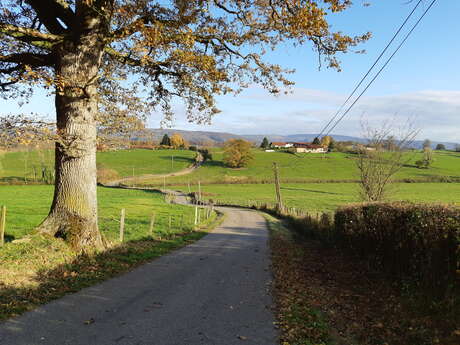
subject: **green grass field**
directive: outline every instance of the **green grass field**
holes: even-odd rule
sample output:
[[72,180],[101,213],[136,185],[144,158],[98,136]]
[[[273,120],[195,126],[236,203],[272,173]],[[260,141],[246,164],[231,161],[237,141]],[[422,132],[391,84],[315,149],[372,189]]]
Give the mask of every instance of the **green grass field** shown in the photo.
[[186,150],[151,150],[136,149],[131,150],[100,152],[96,155],[98,164],[108,168],[113,169],[118,172],[121,177],[136,176],[147,174],[165,174],[182,170],[186,168],[194,163],[195,152]]
[[[116,170],[121,177],[148,174],[163,174],[178,171],[184,169],[194,163],[195,152],[186,150],[154,150],[134,149],[132,150],[126,150],[103,152],[97,152],[97,161],[99,166]],[[42,167],[49,169],[54,169],[54,152],[51,150],[35,150],[28,152],[16,152],[0,153],[0,179],[9,180],[14,179],[23,180],[25,176],[28,180],[33,180],[35,176],[41,176]]]
[[[273,179],[273,162],[278,163],[281,179],[287,182],[313,182],[357,180],[358,172],[355,163],[356,155],[343,153],[317,154],[302,154],[294,155],[283,152],[266,152],[256,149],[252,150],[255,158],[246,168],[238,169],[227,168],[223,163],[223,153],[221,149],[212,149],[213,160],[204,163],[202,167],[189,175],[171,177],[167,179],[167,184],[195,183],[199,181],[210,183],[231,183],[258,182]],[[138,176],[148,174],[164,174],[181,170],[191,165],[195,156],[195,152],[184,150],[150,150],[134,149],[97,153],[97,159],[99,167],[109,168],[117,171],[120,177]],[[434,151],[434,162],[429,169],[417,169],[414,162],[422,157],[422,152],[407,153],[406,157],[407,163],[394,178],[401,179],[426,180],[438,177],[460,177],[460,153],[443,151]],[[52,151],[32,151],[7,153],[0,156],[0,178],[7,179],[15,178],[21,180],[26,176],[30,181],[34,176],[34,169],[39,176],[42,165],[52,169],[54,160]],[[138,183],[145,185],[159,185],[163,183],[163,179],[150,179]]]
[[[193,229],[194,215],[194,209],[186,206],[166,203],[162,194],[156,192],[105,188],[99,187],[98,191],[99,201],[99,225],[102,231],[109,240],[114,241],[118,238],[120,212],[122,208],[126,208],[125,240],[129,241],[146,237],[148,233],[151,215],[155,212],[155,224],[154,231],[157,238],[170,233],[187,231]],[[0,186],[0,205],[7,205],[7,222],[6,231],[7,241],[23,237],[31,232],[44,218],[47,214],[52,201],[53,191],[53,186]],[[171,230],[169,226],[169,220],[171,216]]]
[[[354,202],[359,202],[359,186],[355,183],[297,183],[295,184],[281,184],[281,191],[285,205],[310,212],[333,211],[339,206]],[[229,185],[207,184],[201,184],[203,199],[212,199],[222,204],[241,205],[270,204],[275,205],[275,192],[273,184],[235,184]],[[460,204],[460,183],[397,183],[390,186],[388,200],[406,200],[414,202],[436,202]],[[171,188],[188,192],[188,187],[179,185]],[[197,185],[191,185],[191,190],[197,192]]]
[[[195,183],[199,181],[210,183],[231,183],[258,182],[273,179],[273,162],[278,163],[281,179],[287,182],[310,182],[358,180],[358,173],[355,162],[356,156],[344,153],[316,154],[300,154],[296,156],[288,153],[280,152],[265,152],[257,149],[253,150],[255,158],[246,168],[238,169],[228,169],[222,162],[223,154],[221,150],[213,150],[213,161],[205,162],[203,166],[189,175],[167,178],[167,184]],[[407,163],[395,177],[397,179],[427,180],[434,177],[460,177],[460,153],[442,151],[434,153],[434,164],[428,169],[417,169],[414,162],[421,158],[422,152],[407,153],[406,157]],[[162,184],[164,180],[152,179],[139,182],[145,185],[157,185]]]

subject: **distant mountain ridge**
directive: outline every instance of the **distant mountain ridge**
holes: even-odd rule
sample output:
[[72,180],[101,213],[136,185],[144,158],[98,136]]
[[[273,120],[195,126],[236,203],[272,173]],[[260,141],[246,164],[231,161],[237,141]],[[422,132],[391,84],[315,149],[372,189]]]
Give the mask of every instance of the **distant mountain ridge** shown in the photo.
[[[259,144],[265,136],[271,142],[311,142],[318,134],[296,134],[286,135],[268,134],[246,135],[241,135],[223,132],[201,131],[194,131],[175,129],[145,129],[134,136],[137,140],[153,139],[159,142],[165,133],[170,136],[175,133],[179,134],[187,141],[191,144],[198,145],[219,145],[232,138],[243,139]],[[331,136],[337,141],[350,141],[362,143],[366,143],[366,139],[352,136],[338,135]],[[432,148],[434,149],[437,144],[444,144],[446,148],[451,150],[454,149],[457,143],[432,141]],[[415,148],[422,148],[423,144],[423,140],[417,140],[411,145]]]

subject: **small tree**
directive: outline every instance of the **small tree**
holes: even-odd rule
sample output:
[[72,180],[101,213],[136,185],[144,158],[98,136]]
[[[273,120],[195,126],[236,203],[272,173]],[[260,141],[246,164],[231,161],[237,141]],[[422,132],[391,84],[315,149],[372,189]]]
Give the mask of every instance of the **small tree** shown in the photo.
[[270,144],[267,138],[265,137],[264,137],[260,146],[260,148],[265,149],[267,149],[270,145]]
[[164,134],[164,135],[160,143],[160,145],[165,146],[171,146],[171,140],[168,135],[169,134]]
[[331,140],[328,146],[328,151],[330,151],[330,152],[334,150],[336,146],[336,143],[334,139],[332,137]]
[[183,138],[180,134],[176,133],[172,135],[170,139],[170,146],[171,146],[176,149],[181,148],[185,148],[186,144],[185,140]]
[[251,143],[245,140],[241,139],[230,139],[225,143],[224,148],[224,157],[223,159],[225,164],[230,167],[235,168],[245,167],[253,158],[251,151]]
[[313,141],[312,140],[312,144],[316,145],[320,145],[321,143],[318,137],[315,137]]
[[431,165],[433,161],[433,153],[431,148],[427,147],[423,149],[423,159],[419,160],[418,159],[415,163],[417,167],[417,168],[421,168],[428,169]]
[[444,144],[439,143],[438,145],[437,143],[435,150],[446,150],[446,148]]
[[[384,123],[379,129],[373,129],[366,124],[362,124],[365,138],[367,138],[369,149],[362,145],[358,148],[358,158],[356,162],[360,175],[360,180],[361,198],[365,201],[380,201],[385,198],[388,187],[392,181],[393,176],[400,170],[405,162],[404,153],[413,141],[419,131],[413,129],[409,123],[403,128],[399,132],[398,136],[393,135],[394,130],[388,123]],[[391,145],[387,144],[391,141]]]
[[332,137],[330,136],[325,136],[323,137],[322,137],[320,142],[323,147],[329,147],[329,146],[332,141]]
[[431,148],[432,144],[430,140],[429,139],[425,139],[423,143],[423,149],[428,148],[432,149]]

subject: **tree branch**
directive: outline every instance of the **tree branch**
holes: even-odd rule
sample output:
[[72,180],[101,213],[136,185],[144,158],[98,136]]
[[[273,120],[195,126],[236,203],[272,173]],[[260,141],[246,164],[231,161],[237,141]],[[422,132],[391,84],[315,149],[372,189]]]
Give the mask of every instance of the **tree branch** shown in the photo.
[[64,34],[67,29],[60,23],[58,19],[66,25],[69,30],[74,27],[76,17],[74,13],[71,9],[67,2],[63,0],[25,0],[25,2],[29,4],[37,14],[41,22],[43,23],[50,33],[58,35]]
[[27,65],[33,67],[53,66],[54,61],[53,54],[47,54],[25,53],[16,53],[18,54],[13,54],[2,56],[0,54],[0,62],[9,63],[14,63],[20,65]]
[[37,30],[29,28],[15,26],[10,24],[0,24],[0,32],[6,35],[27,43],[29,43],[37,47],[46,49],[50,49],[54,43],[56,43],[62,40],[62,36],[51,34],[43,33]]

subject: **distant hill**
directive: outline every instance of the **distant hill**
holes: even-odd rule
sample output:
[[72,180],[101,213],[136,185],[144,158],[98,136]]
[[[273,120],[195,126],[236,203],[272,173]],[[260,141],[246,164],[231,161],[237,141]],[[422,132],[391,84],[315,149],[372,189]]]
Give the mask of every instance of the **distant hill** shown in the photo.
[[[141,132],[135,134],[135,139],[142,140],[153,137],[154,140],[159,141],[165,133],[169,135],[176,133],[180,134],[185,140],[192,144],[199,145],[206,145],[210,146],[215,145],[219,145],[232,138],[236,138],[245,139],[258,144],[262,141],[264,137],[267,137],[270,142],[278,141],[279,142],[310,142],[315,138],[317,134],[298,134],[284,135],[268,134],[246,135],[241,135],[223,132],[201,131],[193,131],[173,129],[147,129]],[[366,139],[351,136],[337,135],[333,135],[333,138],[337,141],[350,141],[362,143],[366,143]],[[432,141],[432,148],[434,149],[437,144],[444,144],[446,148],[451,150],[454,149],[457,143],[449,142],[442,142]],[[423,144],[423,140],[417,140],[411,145],[415,148],[422,148]]]
[[175,133],[180,134],[185,140],[191,144],[198,145],[205,145],[209,146],[221,144],[230,139],[235,138],[246,139],[242,136],[223,132],[196,131],[192,131],[172,129],[146,129],[142,131],[135,134],[134,139],[140,140],[151,139],[153,136],[153,140],[160,141],[164,135],[164,134],[168,134],[170,136]]

